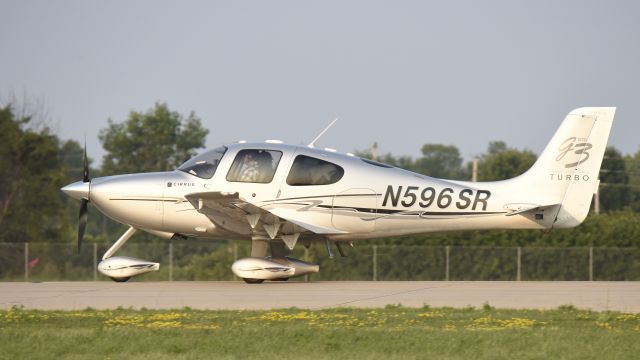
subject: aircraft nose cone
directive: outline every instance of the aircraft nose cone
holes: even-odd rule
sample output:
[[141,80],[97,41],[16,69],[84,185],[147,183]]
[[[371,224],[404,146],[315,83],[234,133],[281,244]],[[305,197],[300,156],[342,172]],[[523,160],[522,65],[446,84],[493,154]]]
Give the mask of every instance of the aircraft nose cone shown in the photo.
[[75,199],[80,200],[84,198],[88,200],[89,198],[90,186],[90,182],[79,181],[68,185],[60,189],[65,193],[65,194]]

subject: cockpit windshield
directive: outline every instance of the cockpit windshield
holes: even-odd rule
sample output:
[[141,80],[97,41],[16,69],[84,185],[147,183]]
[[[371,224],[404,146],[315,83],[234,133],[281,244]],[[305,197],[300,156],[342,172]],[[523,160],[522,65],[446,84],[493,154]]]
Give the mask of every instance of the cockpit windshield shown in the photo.
[[205,152],[189,160],[180,166],[178,170],[191,174],[204,179],[209,179],[213,176],[222,157],[228,148],[223,146],[218,148]]

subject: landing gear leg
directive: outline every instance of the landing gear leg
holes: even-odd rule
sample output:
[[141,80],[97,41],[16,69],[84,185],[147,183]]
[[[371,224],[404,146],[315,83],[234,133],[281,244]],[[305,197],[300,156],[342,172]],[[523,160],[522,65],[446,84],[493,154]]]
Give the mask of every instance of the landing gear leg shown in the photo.
[[255,236],[252,238],[251,257],[256,258],[265,258],[267,254],[269,247],[269,239],[265,237],[259,236]]
[[106,251],[102,258],[102,260],[104,260],[110,257],[124,245],[129,239],[132,236],[136,233],[137,229],[133,227],[130,227],[110,248]]
[[[251,258],[258,258],[263,259],[266,257],[269,246],[269,240],[266,236],[255,235],[252,237],[251,252]],[[247,278],[242,278],[243,281],[248,284],[259,284],[265,281],[263,279]]]

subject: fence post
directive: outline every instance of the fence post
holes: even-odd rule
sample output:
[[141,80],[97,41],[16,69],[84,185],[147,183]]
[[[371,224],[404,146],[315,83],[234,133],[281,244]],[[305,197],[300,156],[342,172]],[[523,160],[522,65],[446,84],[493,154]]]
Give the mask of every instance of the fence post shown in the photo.
[[446,246],[445,249],[445,281],[449,281],[450,279],[450,246]]
[[589,250],[589,281],[593,281],[593,247],[590,247]]
[[517,281],[521,281],[521,248],[519,245],[517,248]]
[[173,281],[173,242],[174,241],[170,240],[169,247],[169,281]]
[[238,247],[237,242],[234,242],[233,251],[233,258],[234,262],[238,260]]
[[373,245],[373,281],[377,281],[377,245]]
[[24,244],[24,273],[25,281],[28,281],[29,277],[29,244],[30,243],[26,242]]
[[93,275],[94,273],[93,280],[96,281],[97,281],[97,244],[95,241],[93,244]]
[[[308,260],[309,254],[309,250],[306,246],[304,249],[304,261],[306,262],[310,261]],[[304,281],[307,282],[311,281],[310,280],[310,278],[309,274],[306,274],[304,277]]]
[[[233,262],[235,263],[238,259],[238,248],[237,241],[233,241]],[[233,275],[233,280],[238,280],[241,278],[238,278],[234,273]]]

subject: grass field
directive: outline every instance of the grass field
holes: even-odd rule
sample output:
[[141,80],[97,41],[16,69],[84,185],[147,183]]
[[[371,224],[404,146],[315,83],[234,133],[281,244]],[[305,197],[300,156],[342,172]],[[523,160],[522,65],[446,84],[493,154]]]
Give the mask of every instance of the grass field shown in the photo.
[[592,312],[563,307],[556,310],[496,310],[487,305],[481,309],[420,308],[389,307],[382,309],[359,309],[343,308],[313,311],[296,309],[286,309],[270,311],[200,311],[188,309],[162,311],[121,309],[108,311],[35,311],[16,308],[0,312],[0,358],[5,359],[211,359],[279,359],[316,358],[327,359],[342,358],[365,359],[497,359],[637,359],[640,355],[640,314],[627,314],[612,312]]

